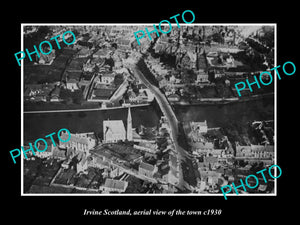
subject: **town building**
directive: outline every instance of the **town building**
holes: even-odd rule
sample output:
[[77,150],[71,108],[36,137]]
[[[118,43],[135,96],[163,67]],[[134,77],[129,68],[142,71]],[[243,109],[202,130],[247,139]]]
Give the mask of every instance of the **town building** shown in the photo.
[[114,80],[115,76],[115,73],[110,71],[106,71],[102,73],[101,73],[100,77],[101,83],[107,84],[111,84]]
[[154,154],[156,153],[158,149],[157,148],[157,144],[150,141],[140,141],[140,139],[138,144],[134,144],[133,147],[139,150],[150,153]]
[[91,56],[92,51],[87,47],[82,47],[77,54],[77,57],[80,58],[87,58],[90,54]]
[[180,96],[177,94],[171,94],[167,96],[168,100],[172,102],[176,102],[180,101]]
[[199,83],[203,83],[208,82],[208,73],[204,72],[204,70],[200,70],[196,72],[197,77],[196,82]]
[[61,149],[56,147],[57,148],[54,148],[52,152],[52,156],[54,159],[65,160],[66,158],[66,150]]
[[48,139],[45,139],[47,144],[47,146],[45,146],[45,143],[43,142],[37,142],[37,146],[36,147],[41,150],[45,149],[46,148],[46,150],[41,152],[39,151],[35,151],[35,153],[36,157],[43,158],[47,158],[52,156],[53,154],[54,147],[55,148],[58,148],[53,146],[52,140]]
[[190,122],[190,124],[192,132],[196,132],[202,134],[208,133],[207,132],[208,128],[206,119],[204,122]]
[[53,62],[55,58],[55,50],[53,49],[51,53],[48,55],[41,54],[39,59],[38,62],[39,64],[44,65],[51,65]]
[[110,53],[110,50],[106,48],[101,48],[103,49],[99,49],[98,51],[93,54],[93,58],[105,58],[109,57]]
[[110,168],[110,165],[108,161],[107,161],[102,157],[100,157],[92,153],[87,159],[88,159],[88,167],[92,167],[102,169],[106,169]]
[[237,143],[236,148],[236,157],[253,158],[272,159],[274,158],[274,146],[270,145],[258,145],[242,146]]
[[[78,133],[72,134],[71,132],[71,136],[69,141],[67,142],[62,142],[60,141],[59,145],[61,148],[70,149],[75,149],[76,152],[84,152],[88,154],[90,149],[91,149],[96,146],[97,142],[95,135],[92,133]],[[68,139],[69,135],[68,133],[63,131],[62,133],[61,131],[61,139],[64,140]]]
[[210,151],[214,149],[214,146],[212,142],[193,142],[192,144],[191,142],[194,151],[195,151],[199,153],[207,153],[205,152]]
[[27,84],[25,85],[24,98],[25,100],[34,101],[42,101],[46,102],[48,97],[53,89],[55,88],[55,83],[47,84]]
[[125,141],[126,139],[126,132],[124,124],[122,120],[104,120],[103,123],[103,139],[104,143],[111,143],[119,141]]
[[172,185],[177,185],[179,182],[179,177],[178,172],[171,167],[169,167],[169,169],[166,174],[163,175],[162,179],[166,182]]
[[73,92],[76,90],[80,89],[79,88],[77,84],[78,82],[78,80],[71,78],[72,79],[67,79],[66,83],[66,87],[67,89],[72,91]]
[[81,158],[77,164],[76,163],[76,167],[77,173],[81,173],[80,172],[87,174],[88,165],[88,161],[86,155],[87,154],[82,154]]
[[111,192],[115,192],[122,193],[126,191],[128,184],[128,182],[119,180],[109,179],[111,178],[106,178],[104,185],[100,186],[100,188],[98,188],[104,192],[110,193]]
[[109,176],[112,178],[118,177],[122,175],[123,173],[124,175],[124,170],[120,169],[122,168],[114,167],[116,168],[112,168],[109,173]]
[[210,188],[209,187],[213,188],[217,188],[217,185],[222,186],[219,184],[224,184],[226,181],[221,177],[221,173],[215,171],[205,170],[200,170],[199,173],[200,171],[201,180],[205,182],[206,188]]
[[60,98],[60,92],[61,90],[59,86],[57,86],[51,91],[50,96],[50,102],[59,102],[63,100]]
[[213,170],[219,165],[218,158],[213,156],[205,156],[207,157],[203,157],[203,162],[201,162],[199,163],[200,167],[205,167],[210,169],[208,170]]
[[144,176],[151,178],[153,178],[153,176],[157,171],[157,167],[156,165],[152,165],[148,163],[142,162],[141,162],[139,166],[139,170],[138,171],[139,175]]

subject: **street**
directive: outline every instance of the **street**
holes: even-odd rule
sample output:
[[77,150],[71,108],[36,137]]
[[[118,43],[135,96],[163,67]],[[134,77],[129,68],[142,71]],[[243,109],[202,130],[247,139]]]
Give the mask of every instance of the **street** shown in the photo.
[[157,101],[164,115],[168,119],[171,130],[171,134],[170,135],[175,147],[175,151],[177,152],[177,156],[179,163],[179,182],[177,186],[179,189],[184,190],[185,188],[189,188],[189,186],[186,182],[183,177],[182,164],[185,160],[190,160],[185,157],[189,154],[178,144],[177,138],[178,139],[179,132],[178,127],[178,121],[176,116],[174,112],[165,95],[155,86],[150,83],[139,69],[135,62],[135,64],[131,66],[131,70],[136,77],[150,90],[154,94]]

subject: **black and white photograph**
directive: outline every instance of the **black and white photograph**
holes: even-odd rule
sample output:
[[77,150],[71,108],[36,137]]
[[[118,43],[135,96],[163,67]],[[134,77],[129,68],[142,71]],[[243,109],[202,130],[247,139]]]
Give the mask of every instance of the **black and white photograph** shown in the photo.
[[112,2],[113,7],[109,3],[78,2],[43,4],[28,3],[18,7],[7,7],[3,25],[2,43],[3,47],[2,102],[3,157],[2,161],[4,220],[21,218],[19,222],[37,224],[48,222],[63,224],[132,224],[149,222],[153,224],[198,224],[243,223],[273,224],[283,218],[287,221],[297,221],[297,196],[298,134],[299,122],[297,104],[299,93],[297,73],[298,59],[296,7],[287,2],[267,4],[253,2],[196,2],[193,7],[185,2],[174,2],[168,5],[157,5],[153,2]]
[[[276,24],[219,25],[181,24],[159,25],[160,32],[155,29],[155,25],[31,25],[23,24],[24,46],[28,55],[23,60],[23,144],[26,155],[23,159],[23,194],[52,194],[56,193],[75,194],[171,194],[222,195],[222,186],[232,189],[234,195],[255,194],[275,194],[276,188],[273,176],[274,172],[265,176],[249,177],[243,188],[235,189],[229,184],[238,184],[248,176],[276,164],[275,106],[274,101],[276,94],[273,81],[274,73],[263,72],[274,67]],[[32,43],[39,43],[39,54],[32,51]],[[134,37],[135,31],[142,35]],[[53,137],[46,136],[54,132]]]

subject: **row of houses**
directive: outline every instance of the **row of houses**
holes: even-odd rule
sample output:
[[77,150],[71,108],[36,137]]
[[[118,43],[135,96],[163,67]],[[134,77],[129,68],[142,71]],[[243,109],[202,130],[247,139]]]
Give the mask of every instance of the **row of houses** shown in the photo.
[[242,146],[237,143],[236,148],[236,157],[240,158],[244,158],[263,159],[273,159],[274,157],[274,146],[272,145],[256,145]]

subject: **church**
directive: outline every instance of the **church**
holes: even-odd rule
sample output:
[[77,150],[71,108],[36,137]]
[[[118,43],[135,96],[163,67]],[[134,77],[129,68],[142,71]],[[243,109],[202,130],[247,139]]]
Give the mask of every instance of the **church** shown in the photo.
[[127,133],[124,124],[122,120],[104,120],[103,123],[103,143],[114,143],[118,141],[124,141],[126,140],[131,141],[133,140],[132,127],[132,123],[131,110],[129,106],[128,110],[127,123]]

